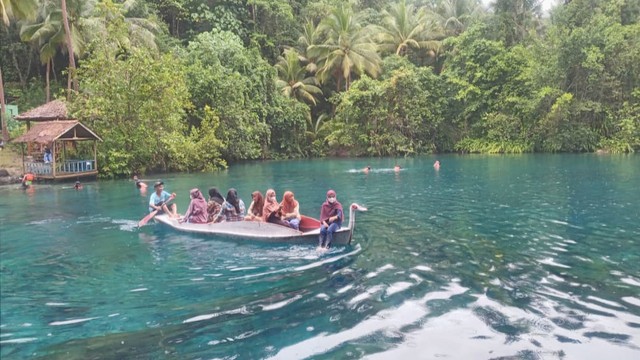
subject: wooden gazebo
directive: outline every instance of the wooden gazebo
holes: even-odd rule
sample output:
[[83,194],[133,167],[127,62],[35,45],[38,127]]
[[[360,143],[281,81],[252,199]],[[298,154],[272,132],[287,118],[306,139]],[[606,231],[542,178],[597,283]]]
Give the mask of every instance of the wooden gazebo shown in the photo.
[[[65,102],[57,100],[48,103],[17,116],[16,120],[27,121],[27,132],[23,135],[16,138],[11,142],[27,144],[26,153],[23,145],[22,150],[23,172],[31,172],[39,178],[46,179],[62,179],[98,175],[97,152],[97,141],[103,141],[94,132],[77,120],[68,119]],[[51,152],[51,160],[43,156],[43,150],[47,146]],[[88,141],[93,141],[92,148],[83,147],[79,143]]]

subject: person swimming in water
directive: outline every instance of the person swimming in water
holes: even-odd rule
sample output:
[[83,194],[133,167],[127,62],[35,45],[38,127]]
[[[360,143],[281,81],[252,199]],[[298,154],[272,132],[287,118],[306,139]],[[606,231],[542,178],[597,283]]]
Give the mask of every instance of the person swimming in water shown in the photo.
[[136,186],[141,192],[145,192],[147,188],[147,184],[140,180],[137,175],[134,175],[133,179],[135,182]]
[[434,169],[439,170],[440,166],[440,162],[437,160],[436,160],[433,165]]
[[28,172],[26,173],[25,173],[22,179],[22,184],[23,188],[26,188],[30,187],[35,179],[35,175],[33,173],[29,172]]

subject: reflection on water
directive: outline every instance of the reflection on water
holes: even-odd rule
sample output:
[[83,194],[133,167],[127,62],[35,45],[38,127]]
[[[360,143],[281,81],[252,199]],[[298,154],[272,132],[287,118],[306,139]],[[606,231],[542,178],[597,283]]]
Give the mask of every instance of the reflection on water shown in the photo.
[[[640,353],[640,230],[636,222],[640,214],[640,158],[575,155],[530,155],[522,156],[441,156],[441,169],[433,170],[434,159],[318,160],[237,165],[225,172],[213,174],[178,174],[164,177],[167,190],[178,192],[178,209],[186,209],[189,188],[235,187],[246,201],[254,189],[294,190],[303,213],[316,216],[327,189],[335,189],[342,204],[358,202],[370,209],[359,216],[353,245],[318,254],[313,246],[223,240],[177,233],[154,224],[137,230],[137,221],[146,214],[146,200],[130,181],[86,183],[82,192],[71,192],[55,184],[29,193],[2,187],[0,254],[1,288],[0,355],[4,358],[88,359],[152,358],[387,359],[409,358],[500,359],[637,359]],[[397,162],[402,171],[392,171]]]

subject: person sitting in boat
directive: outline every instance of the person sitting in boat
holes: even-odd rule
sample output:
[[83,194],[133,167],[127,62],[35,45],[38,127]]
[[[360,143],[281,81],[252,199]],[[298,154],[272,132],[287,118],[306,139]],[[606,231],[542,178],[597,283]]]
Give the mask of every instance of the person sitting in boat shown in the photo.
[[30,187],[35,179],[35,175],[31,172],[26,172],[21,180],[23,188],[27,188]]
[[333,190],[329,190],[326,195],[326,200],[322,205],[320,215],[321,226],[319,240],[319,249],[326,249],[330,248],[334,233],[341,227],[343,219],[343,209],[341,204],[336,200],[336,192]]
[[190,191],[190,196],[191,200],[188,208],[185,214],[179,221],[180,223],[184,223],[184,222],[201,224],[202,223],[207,223],[208,218],[207,207],[207,203],[204,198],[202,194],[198,188],[195,188]]
[[290,191],[286,191],[283,196],[283,200],[280,204],[282,211],[282,219],[288,222],[288,225],[292,228],[299,230],[301,218],[299,211],[299,205],[298,201],[294,197],[294,193]]
[[263,221],[272,223],[284,226],[289,226],[288,222],[282,219],[282,206],[277,202],[275,190],[269,188],[265,194],[265,201],[263,209]]
[[223,196],[221,195],[216,187],[211,187],[208,192],[209,196],[209,200],[207,204],[208,220],[207,222],[210,223],[216,221],[218,215],[222,209],[222,205],[225,201]]
[[262,215],[263,215],[264,200],[262,195],[260,191],[257,190],[252,193],[252,201],[249,208],[247,212],[249,214],[245,218],[246,221],[262,221],[263,219]]
[[224,221],[231,222],[240,221],[244,220],[245,214],[245,205],[243,201],[238,197],[236,189],[230,188],[228,191],[226,199],[222,206],[221,210],[214,222]]
[[159,181],[154,184],[154,193],[151,194],[149,204],[149,213],[157,210],[159,214],[165,213],[174,218],[178,218],[177,207],[176,203],[168,205],[165,203],[171,198],[175,198],[176,194],[174,193],[170,194],[164,190],[164,183],[161,181]]

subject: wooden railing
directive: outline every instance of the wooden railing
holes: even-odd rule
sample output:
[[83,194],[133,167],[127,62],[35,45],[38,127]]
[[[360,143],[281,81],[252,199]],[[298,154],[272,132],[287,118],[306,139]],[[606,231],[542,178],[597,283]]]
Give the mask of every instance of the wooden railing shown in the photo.
[[52,164],[47,164],[40,162],[28,162],[28,161],[24,163],[25,169],[26,172],[30,172],[36,175],[52,175]]
[[62,164],[58,164],[59,167],[59,171],[66,172],[80,172],[91,171],[95,170],[95,160],[65,160]]
[[[60,163],[56,163],[56,173],[80,173],[89,171],[93,171],[96,169],[95,160],[91,159],[92,160],[67,160]],[[53,175],[53,164],[49,163],[26,161],[24,164],[26,172],[31,172],[36,175]]]

